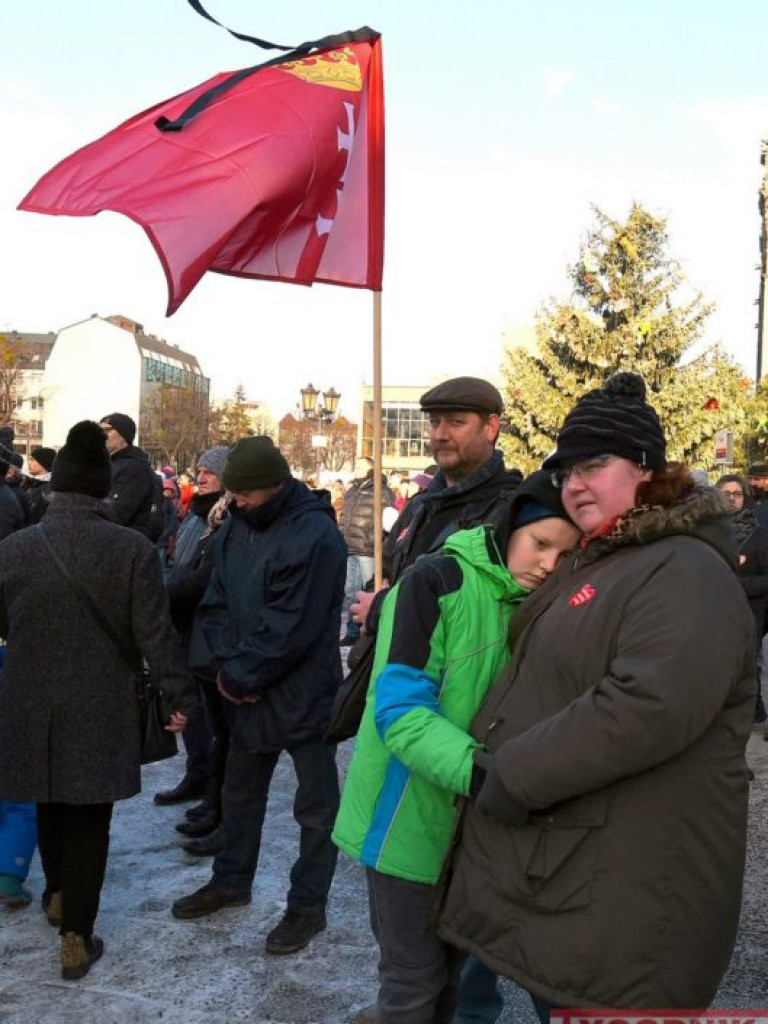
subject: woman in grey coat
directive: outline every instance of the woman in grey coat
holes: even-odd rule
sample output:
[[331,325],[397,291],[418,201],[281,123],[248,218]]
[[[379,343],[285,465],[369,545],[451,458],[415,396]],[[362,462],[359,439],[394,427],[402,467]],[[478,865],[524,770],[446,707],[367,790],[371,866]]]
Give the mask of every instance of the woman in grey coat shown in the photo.
[[184,668],[178,640],[169,618],[156,550],[143,535],[116,524],[104,500],[110,489],[110,465],[103,432],[97,424],[86,421],[73,426],[53,466],[51,485],[54,496],[43,526],[20,531],[0,543],[0,634],[7,639],[7,654],[0,682],[0,799],[37,802],[40,853],[47,886],[43,901],[50,922],[61,927],[62,978],[81,978],[103,951],[103,943],[93,932],[108,853],[110,820],[114,801],[129,798],[140,791],[140,743],[134,669],[126,663],[111,637],[98,624],[50,555],[39,529],[44,529],[61,560],[115,628],[146,658],[154,682],[164,692],[168,731],[180,732],[195,701],[191,680]]
[[735,554],[725,501],[714,489],[696,489],[685,466],[666,465],[664,433],[637,374],[617,374],[601,388],[585,394],[565,419],[556,450],[545,464],[562,488],[564,508],[584,533],[583,545],[523,607],[513,623],[514,659],[492,688],[471,729],[487,750],[476,755],[475,800],[467,806],[441,921],[441,936],[529,990],[542,1021],[557,1008],[703,1009],[711,1002],[730,959],[738,923],[746,846],[747,774],[744,753],[755,710],[754,623],[734,570]]

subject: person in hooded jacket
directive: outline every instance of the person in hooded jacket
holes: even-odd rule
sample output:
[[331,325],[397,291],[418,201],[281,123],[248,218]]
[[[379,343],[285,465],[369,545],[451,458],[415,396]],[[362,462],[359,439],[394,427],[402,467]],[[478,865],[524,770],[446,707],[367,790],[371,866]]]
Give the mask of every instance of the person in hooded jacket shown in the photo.
[[172,905],[175,918],[200,918],[226,907],[249,904],[272,774],[282,751],[289,753],[298,779],[293,811],[301,830],[299,856],[291,870],[286,913],[267,937],[266,950],[272,953],[292,953],[302,948],[326,925],[325,906],[336,864],[336,849],[330,839],[339,797],[335,746],[324,742],[333,700],[341,678],[338,630],[346,571],[346,549],[329,502],[321,500],[303,483],[292,478],[286,459],[267,436],[241,438],[228,454],[222,484],[234,495],[230,514],[215,538],[213,575],[196,615],[189,661],[193,672],[213,672],[229,710],[230,740],[222,799],[224,848],[215,858],[211,882]]
[[564,508],[585,535],[580,548],[524,606],[511,626],[516,655],[487,695],[470,731],[483,748],[474,754],[480,773],[475,797],[465,805],[459,842],[450,866],[440,921],[443,939],[475,955],[531,992],[539,1018],[546,1021],[552,1008],[704,1008],[712,1000],[732,953],[738,924],[745,858],[748,790],[745,750],[754,711],[754,624],[734,568],[736,560],[725,499],[714,488],[696,489],[685,466],[667,465],[664,434],[638,374],[620,373],[581,398],[562,424],[555,453],[544,463],[562,488]]
[[[50,923],[61,929],[61,976],[66,980],[80,979],[103,953],[103,941],[93,933],[106,868],[113,803],[136,795],[141,789],[140,735],[135,666],[131,666],[74,587],[71,575],[114,626],[147,662],[155,685],[162,691],[167,730],[180,732],[196,702],[192,681],[184,669],[180,647],[169,616],[156,550],[145,538],[116,524],[105,500],[110,488],[110,464],[102,429],[94,422],[84,421],[73,426],[53,465],[51,485],[54,497],[43,521],[0,542],[0,634],[8,640],[0,683],[0,800],[37,802],[38,840],[46,887],[42,902]],[[58,566],[54,551],[67,571]]]
[[368,1007],[365,1014],[386,1024],[451,1024],[456,1003],[462,955],[440,940],[429,923],[436,884],[448,848],[454,821],[456,796],[471,793],[474,751],[479,745],[466,730],[498,671],[510,658],[506,633],[522,599],[542,584],[579,537],[546,473],[531,476],[507,501],[496,505],[494,523],[454,532],[439,553],[420,558],[389,593],[383,608],[371,685],[334,832],[334,840],[349,856],[366,866],[371,922],[380,950],[378,1011]]
[[732,508],[731,519],[738,547],[737,572],[754,617],[756,642],[756,673],[757,687],[755,713],[755,722],[764,723],[767,717],[761,690],[761,673],[759,667],[759,656],[761,651],[766,613],[768,606],[768,528],[760,523],[757,517],[754,495],[746,479],[736,474],[725,474],[714,484],[728,499]]

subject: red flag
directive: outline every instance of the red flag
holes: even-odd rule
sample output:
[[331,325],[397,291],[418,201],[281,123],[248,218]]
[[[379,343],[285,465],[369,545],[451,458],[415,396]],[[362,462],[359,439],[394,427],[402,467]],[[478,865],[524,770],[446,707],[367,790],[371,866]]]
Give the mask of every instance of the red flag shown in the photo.
[[[384,156],[383,88],[380,35],[367,29],[346,36],[353,40],[295,59],[219,76],[134,117],[62,161],[39,180],[18,207],[26,211],[83,216],[109,210],[126,215],[144,227],[164,267],[169,289],[168,316],[176,311],[207,270],[243,277],[274,279],[309,285],[319,282],[380,290],[383,270]],[[176,131],[191,103],[203,97],[205,106]]]

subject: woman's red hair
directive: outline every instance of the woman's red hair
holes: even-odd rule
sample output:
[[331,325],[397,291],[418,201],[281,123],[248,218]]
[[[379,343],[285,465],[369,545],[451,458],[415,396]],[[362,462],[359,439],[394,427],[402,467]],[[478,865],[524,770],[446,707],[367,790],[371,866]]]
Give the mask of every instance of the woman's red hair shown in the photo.
[[683,463],[673,463],[668,464],[663,470],[654,470],[651,478],[639,484],[636,495],[636,505],[656,505],[667,506],[677,503],[694,491],[695,485],[689,467]]

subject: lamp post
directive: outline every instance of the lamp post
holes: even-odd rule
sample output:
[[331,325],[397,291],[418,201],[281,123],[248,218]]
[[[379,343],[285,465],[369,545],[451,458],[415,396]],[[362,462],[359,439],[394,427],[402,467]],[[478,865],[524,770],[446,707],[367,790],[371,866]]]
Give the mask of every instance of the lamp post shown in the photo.
[[322,431],[324,425],[328,425],[335,419],[341,394],[333,387],[324,391],[321,398],[321,393],[310,383],[305,387],[301,389],[301,411],[303,419],[313,421],[316,425],[316,433],[312,437],[312,446],[316,451],[316,472],[318,476],[318,484],[322,458],[319,450],[327,448],[327,440]]

